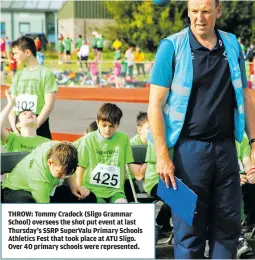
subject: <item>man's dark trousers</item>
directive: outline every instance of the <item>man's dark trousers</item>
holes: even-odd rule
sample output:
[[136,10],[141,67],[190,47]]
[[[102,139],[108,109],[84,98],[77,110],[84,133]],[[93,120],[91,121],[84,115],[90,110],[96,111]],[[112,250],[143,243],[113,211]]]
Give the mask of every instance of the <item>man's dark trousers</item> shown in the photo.
[[174,237],[175,243],[174,252],[177,259],[203,258],[206,238],[210,240],[211,258],[216,259],[227,259],[234,258],[236,254],[238,240],[240,236],[241,224],[241,192],[239,170],[235,145],[234,138],[228,138],[223,141],[217,142],[207,142],[180,138],[175,147],[173,160],[175,167],[175,176],[179,178],[198,195],[198,199],[197,212],[194,218],[193,226],[191,227],[184,222],[181,218],[172,212],[173,216]]

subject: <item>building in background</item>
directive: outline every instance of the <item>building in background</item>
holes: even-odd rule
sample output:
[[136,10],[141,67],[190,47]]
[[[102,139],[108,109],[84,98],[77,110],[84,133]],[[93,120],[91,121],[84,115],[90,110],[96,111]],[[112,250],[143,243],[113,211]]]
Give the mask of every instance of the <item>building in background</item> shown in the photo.
[[44,33],[47,37],[49,42],[54,43],[56,42],[58,36],[57,15],[58,12],[61,8],[65,1],[66,0],[53,0],[49,1],[45,0],[29,0],[25,1],[1,0],[1,37],[8,37],[12,41],[16,39],[22,35],[35,33],[40,34]]
[[63,34],[64,36],[68,36],[73,39],[76,39],[79,34],[80,34],[89,41],[91,41],[93,31],[98,31],[100,34],[106,26],[114,22],[111,16],[107,11],[104,4],[104,1],[92,1],[84,0],[82,1],[66,1],[63,5],[58,14],[58,27],[59,33]]

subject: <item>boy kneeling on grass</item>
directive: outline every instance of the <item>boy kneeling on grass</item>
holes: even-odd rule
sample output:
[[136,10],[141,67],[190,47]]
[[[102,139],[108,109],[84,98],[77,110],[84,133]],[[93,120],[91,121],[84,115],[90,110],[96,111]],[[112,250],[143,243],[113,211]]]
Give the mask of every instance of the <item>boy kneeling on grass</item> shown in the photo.
[[[74,174],[78,161],[78,154],[76,149],[72,144],[65,142],[51,141],[43,144],[34,150],[17,164],[17,165],[2,183],[2,197],[3,202],[10,203],[70,203],[74,202],[87,203],[92,203],[96,202],[96,196],[84,187],[77,186]],[[62,185],[65,178],[67,178],[67,185]]]

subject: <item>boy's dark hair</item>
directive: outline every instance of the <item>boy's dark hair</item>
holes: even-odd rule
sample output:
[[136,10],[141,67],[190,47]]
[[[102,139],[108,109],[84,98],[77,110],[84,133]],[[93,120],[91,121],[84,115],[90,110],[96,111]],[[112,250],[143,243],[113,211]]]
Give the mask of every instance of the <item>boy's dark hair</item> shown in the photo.
[[97,114],[97,119],[98,121],[102,120],[103,121],[110,122],[111,124],[115,124],[119,125],[121,119],[123,115],[123,114],[120,108],[114,104],[110,103],[104,103],[99,109],[99,110]]
[[98,128],[96,121],[93,121],[88,127],[85,132],[88,133],[92,132],[97,130]]
[[141,112],[141,110],[137,116],[137,126],[141,126],[140,127],[145,123],[148,122],[148,117],[147,112]]
[[20,111],[16,116],[15,121],[15,125],[20,122],[19,117],[22,113],[28,111],[32,112],[32,110],[28,109],[27,109]]
[[47,152],[46,159],[51,159],[57,164],[62,167],[64,172],[66,176],[72,175],[75,171],[78,164],[78,154],[77,149],[70,143],[66,142],[62,142],[55,145]]
[[28,49],[29,50],[30,50],[33,56],[36,57],[36,47],[33,39],[29,37],[23,36],[21,37],[16,40],[12,42],[11,47],[12,48],[17,47],[21,50],[24,51]]

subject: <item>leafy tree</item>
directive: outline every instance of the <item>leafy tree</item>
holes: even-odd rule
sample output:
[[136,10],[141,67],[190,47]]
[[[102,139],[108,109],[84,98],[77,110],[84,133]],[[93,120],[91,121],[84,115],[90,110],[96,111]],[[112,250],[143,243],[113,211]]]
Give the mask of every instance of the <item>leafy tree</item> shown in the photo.
[[173,2],[167,8],[159,8],[149,1],[113,1],[109,2],[104,2],[110,14],[112,14],[116,23],[115,25],[108,27],[108,30],[104,34],[109,38],[114,39],[118,37],[129,45],[138,45],[149,50],[155,50],[156,47],[161,39],[180,30],[185,26],[185,22],[182,18],[182,14],[186,4],[185,2]]
[[[161,39],[178,31],[179,31],[189,24],[189,21],[187,17],[187,1],[172,1],[168,7],[162,8],[158,7],[151,1],[112,1],[108,2],[105,2],[108,12],[112,15],[116,23],[108,28],[104,33],[106,38],[114,40],[118,36],[125,44],[138,45],[148,50],[153,51],[157,48],[158,43]],[[255,37],[255,1],[238,1],[222,1],[222,17],[217,22],[218,28],[235,34],[239,37],[241,37],[246,45]]]

